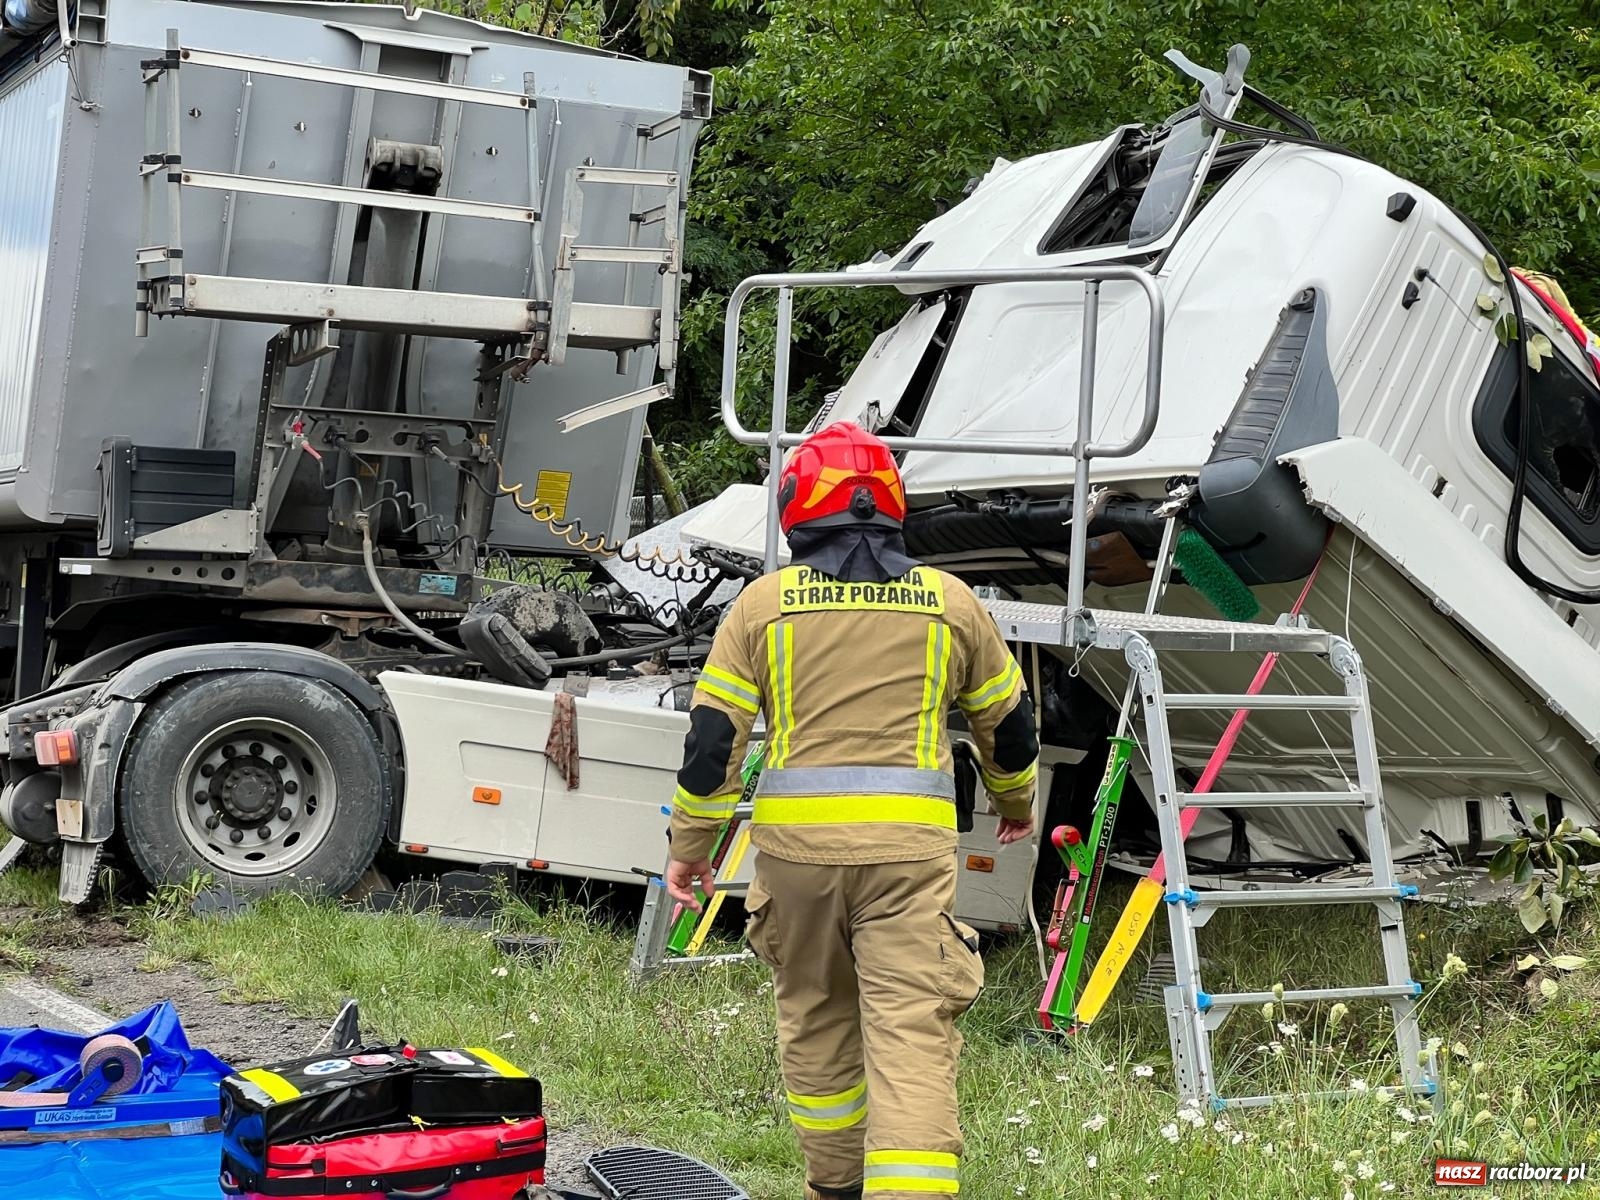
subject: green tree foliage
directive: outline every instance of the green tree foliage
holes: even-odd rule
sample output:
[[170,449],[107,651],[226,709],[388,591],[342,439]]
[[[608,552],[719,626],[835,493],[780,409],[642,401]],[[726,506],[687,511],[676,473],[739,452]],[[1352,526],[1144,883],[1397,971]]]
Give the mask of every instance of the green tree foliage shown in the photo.
[[[1243,41],[1253,52],[1247,79],[1315,124],[1322,136],[1350,147],[1445,198],[1478,220],[1516,262],[1557,275],[1581,312],[1600,312],[1600,121],[1600,53],[1593,5],[1581,0],[1419,0],[1387,5],[1327,0],[768,0],[760,10],[767,22],[742,41],[743,61],[717,71],[718,111],[701,145],[693,193],[688,258],[695,277],[685,316],[686,355],[675,412],[661,414],[661,431],[699,498],[755,463],[714,431],[725,293],[739,277],[757,270],[834,268],[894,251],[999,157],[1014,159],[1102,137],[1121,122],[1154,122],[1194,100],[1195,88],[1160,57],[1173,46],[1203,64],[1221,67],[1229,45]],[[872,337],[897,311],[891,297],[862,295],[801,298],[793,387],[811,401],[844,379]],[[749,417],[762,414],[760,361],[771,354],[756,338],[752,351]],[[721,18],[750,25],[750,13],[735,0],[719,0]]]

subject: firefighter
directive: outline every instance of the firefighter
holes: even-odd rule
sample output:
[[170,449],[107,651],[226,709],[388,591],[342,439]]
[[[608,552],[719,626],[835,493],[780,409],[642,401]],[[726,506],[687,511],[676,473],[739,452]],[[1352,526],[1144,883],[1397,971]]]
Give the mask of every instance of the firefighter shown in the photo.
[[971,1006],[984,982],[975,932],[952,915],[956,889],[956,792],[946,714],[953,703],[965,715],[1004,845],[1030,835],[1038,752],[1035,724],[1019,668],[987,611],[964,582],[909,558],[900,532],[906,509],[902,481],[888,446],[855,424],[840,422],[802,442],[780,473],[780,523],[791,549],[791,565],[748,584],[725,616],[695,691],[670,828],[669,892],[698,911],[714,886],[709,856],[715,835],[740,798],[743,751],[758,712],[765,714],[765,761],[754,803],[755,874],[746,899],[748,944],[773,973],[787,1107],[806,1159],[808,1200],[916,1200],[957,1193],[962,1146],[955,1078],[962,1041],[953,1020]]

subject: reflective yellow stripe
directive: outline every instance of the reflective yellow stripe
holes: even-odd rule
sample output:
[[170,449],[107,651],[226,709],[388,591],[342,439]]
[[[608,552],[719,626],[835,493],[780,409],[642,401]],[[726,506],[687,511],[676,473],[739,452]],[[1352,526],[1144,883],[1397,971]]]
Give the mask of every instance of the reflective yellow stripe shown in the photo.
[[793,721],[793,671],[794,663],[793,628],[788,622],[777,622],[767,627],[769,676],[774,694],[768,741],[767,769],[782,768],[790,750]]
[[834,611],[887,611],[938,614],[945,612],[942,582],[937,571],[929,568],[915,568],[900,579],[886,583],[844,582],[805,566],[791,566],[780,571],[780,608],[783,613]]
[[950,1194],[959,1194],[959,1160],[956,1155],[944,1152],[901,1150],[869,1152],[865,1158],[863,1191],[868,1193],[889,1191],[900,1192]]
[[529,1074],[488,1049],[468,1047],[467,1052],[495,1070],[503,1076],[515,1078],[527,1078]]
[[1004,792],[1018,789],[1035,780],[1037,776],[1038,764],[1036,760],[1025,769],[1012,775],[994,775],[985,770],[980,772],[986,788],[992,792]]
[[712,819],[725,819],[732,816],[736,808],[741,793],[729,793],[708,797],[700,797],[688,792],[680,786],[676,791],[674,797],[674,804],[689,816]]
[[708,665],[703,668],[698,688],[752,714],[759,710],[759,690],[756,685],[720,668]]
[[799,1128],[815,1131],[832,1131],[854,1127],[864,1121],[867,1115],[867,1109],[864,1103],[861,1107],[845,1115],[833,1117],[816,1117],[802,1114],[791,1109],[789,1114],[792,1123]]
[[940,1194],[958,1194],[960,1190],[959,1179],[892,1176],[874,1176],[863,1180],[863,1192],[867,1194],[886,1191]]
[[925,672],[921,712],[919,718],[917,748],[917,764],[922,769],[937,769],[939,762],[938,754],[942,721],[946,704],[946,686],[950,647],[949,628],[942,622],[929,622],[925,658]]
[[754,714],[758,711],[758,704],[714,681],[702,679],[697,686],[697,690],[725,701],[746,712]]
[[256,1068],[241,1072],[241,1077],[259,1088],[275,1101],[282,1102],[294,1099],[302,1095],[298,1088],[280,1075],[265,1069]]
[[865,1119],[867,1111],[866,1082],[845,1091],[823,1096],[808,1096],[786,1091],[790,1118],[795,1125],[804,1129],[822,1131],[837,1130],[853,1127]]
[[837,1093],[811,1096],[786,1091],[787,1102],[809,1109],[822,1109],[846,1104],[857,1100],[866,1094],[866,1084],[864,1080],[853,1087]]
[[926,825],[956,829],[956,807],[947,799],[922,796],[870,795],[832,795],[811,797],[757,794],[754,806],[754,820],[758,823],[787,825],[854,824],[881,822]]
[[881,1150],[866,1152],[865,1159],[865,1166],[898,1165],[905,1164],[923,1166],[945,1167],[954,1169],[959,1167],[959,1155],[947,1152],[922,1151],[914,1150]]
[[1021,671],[1014,659],[1010,659],[1004,670],[972,691],[958,696],[958,703],[963,710],[969,713],[981,711],[1009,697],[1014,687],[1021,683]]

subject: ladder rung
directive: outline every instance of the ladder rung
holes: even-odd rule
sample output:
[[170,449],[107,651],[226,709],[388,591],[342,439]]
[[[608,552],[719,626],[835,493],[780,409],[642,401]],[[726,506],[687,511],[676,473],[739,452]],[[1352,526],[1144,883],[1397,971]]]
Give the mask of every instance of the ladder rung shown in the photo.
[[638,168],[596,166],[574,167],[578,181],[585,183],[641,187],[678,188],[678,172]]
[[1205,904],[1217,907],[1279,906],[1393,901],[1414,898],[1419,893],[1416,885],[1399,885],[1386,886],[1304,888],[1291,886],[1273,889],[1170,892],[1163,897],[1167,903]]
[[1370,796],[1364,791],[1328,792],[1216,792],[1198,794],[1186,792],[1177,793],[1175,798],[1179,808],[1234,808],[1327,807],[1367,807],[1371,804]]
[[655,265],[666,265],[672,263],[672,249],[653,247],[603,246],[573,245],[567,248],[568,261],[585,261]]
[[1198,993],[1197,1000],[1201,1010],[1259,1005],[1267,1003],[1290,1002],[1294,1003],[1343,1000],[1412,998],[1422,994],[1421,984],[1412,983],[1401,985],[1384,985],[1291,990],[1285,989],[1281,996],[1272,991],[1227,993]]
[[1352,711],[1360,708],[1360,698],[1346,695],[1303,695],[1276,693],[1255,695],[1222,693],[1169,693],[1164,696],[1165,707],[1169,709],[1238,709],[1337,710]]
[[[1297,1102],[1353,1099],[1364,1097],[1370,1099],[1372,1092],[1355,1089],[1341,1089],[1314,1092],[1274,1094],[1240,1097],[1214,1097],[1213,1104],[1216,1109],[1262,1107],[1284,1101],[1293,1101]],[[1400,1086],[1386,1087],[1382,1090],[1390,1094],[1405,1095],[1434,1095],[1438,1089],[1432,1082]]]

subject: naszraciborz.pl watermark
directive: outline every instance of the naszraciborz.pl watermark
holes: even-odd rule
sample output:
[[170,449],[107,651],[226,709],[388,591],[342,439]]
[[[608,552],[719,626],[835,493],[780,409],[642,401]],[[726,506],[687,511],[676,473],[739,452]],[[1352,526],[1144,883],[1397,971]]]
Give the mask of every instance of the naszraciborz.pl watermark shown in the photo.
[[[1548,1166],[1525,1163],[1510,1165],[1492,1165],[1478,1161],[1436,1159],[1434,1183],[1441,1186],[1486,1186],[1491,1183],[1536,1182],[1564,1184],[1584,1181],[1589,1177],[1587,1164]],[[1596,1177],[1600,1180],[1600,1168]]]

